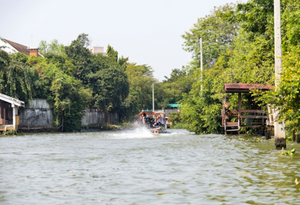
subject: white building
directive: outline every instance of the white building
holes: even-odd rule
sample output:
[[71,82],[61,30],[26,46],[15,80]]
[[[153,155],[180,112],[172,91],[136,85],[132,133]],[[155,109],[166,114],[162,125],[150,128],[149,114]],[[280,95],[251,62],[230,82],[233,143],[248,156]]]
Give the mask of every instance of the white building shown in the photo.
[[104,55],[106,55],[106,53],[104,51],[104,47],[95,46],[93,47],[89,47],[89,49],[93,54],[97,54],[100,53]]

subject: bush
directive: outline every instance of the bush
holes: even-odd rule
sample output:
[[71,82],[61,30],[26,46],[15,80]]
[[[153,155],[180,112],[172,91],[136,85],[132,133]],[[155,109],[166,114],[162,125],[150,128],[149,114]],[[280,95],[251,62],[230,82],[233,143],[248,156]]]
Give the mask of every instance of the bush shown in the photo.
[[184,125],[180,123],[178,123],[173,125],[172,124],[171,129],[184,129]]
[[169,115],[169,119],[168,120],[174,124],[174,125],[178,123],[181,123],[181,113],[179,112],[175,112],[177,113],[172,113]]
[[9,130],[3,132],[3,135],[17,135],[17,133],[18,135],[17,130],[13,129],[9,129]]

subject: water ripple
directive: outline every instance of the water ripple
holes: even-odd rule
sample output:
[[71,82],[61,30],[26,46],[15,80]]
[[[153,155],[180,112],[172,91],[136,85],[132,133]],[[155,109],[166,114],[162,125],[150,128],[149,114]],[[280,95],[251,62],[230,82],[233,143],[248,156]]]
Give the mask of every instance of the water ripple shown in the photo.
[[[0,204],[300,204],[299,190],[300,186],[293,183],[296,178],[300,179],[299,162],[300,154],[296,152],[295,157],[285,156],[279,156],[279,151],[274,150],[274,141],[263,141],[259,143],[242,142],[238,137],[227,137],[223,135],[195,135],[184,130],[171,130],[169,134],[155,135],[143,129],[129,131],[113,132],[40,134],[27,135],[16,137],[0,137]],[[290,145],[299,150],[300,146],[294,143]]]

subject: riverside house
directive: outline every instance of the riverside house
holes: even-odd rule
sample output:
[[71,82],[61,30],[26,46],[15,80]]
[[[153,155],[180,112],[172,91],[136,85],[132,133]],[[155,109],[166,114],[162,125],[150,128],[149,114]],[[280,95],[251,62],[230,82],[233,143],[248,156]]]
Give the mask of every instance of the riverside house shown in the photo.
[[18,128],[19,121],[18,110],[19,107],[24,107],[25,105],[25,103],[24,102],[6,95],[0,93],[0,131],[6,131],[10,129],[12,129],[17,130]]

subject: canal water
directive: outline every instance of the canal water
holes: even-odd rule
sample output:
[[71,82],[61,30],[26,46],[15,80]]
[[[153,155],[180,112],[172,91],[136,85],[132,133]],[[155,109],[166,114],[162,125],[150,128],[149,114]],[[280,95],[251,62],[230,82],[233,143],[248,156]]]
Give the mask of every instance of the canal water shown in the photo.
[[300,182],[300,146],[295,143],[288,143],[288,149],[296,148],[296,154],[292,156],[279,156],[280,151],[274,149],[274,141],[250,136],[196,135],[185,130],[170,130],[169,134],[154,135],[143,129],[138,129],[127,131],[95,132],[46,134],[31,134],[12,137],[0,137],[0,204],[119,204],[245,204],[300,204],[300,185],[294,184],[296,177]]

